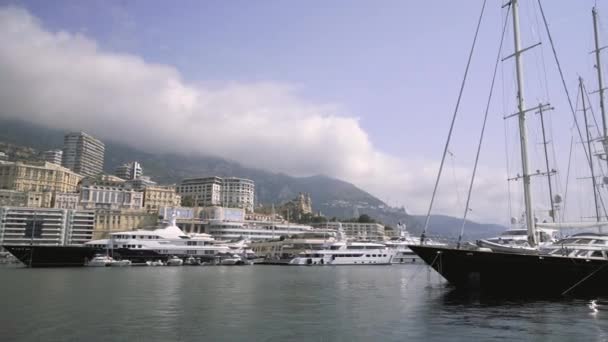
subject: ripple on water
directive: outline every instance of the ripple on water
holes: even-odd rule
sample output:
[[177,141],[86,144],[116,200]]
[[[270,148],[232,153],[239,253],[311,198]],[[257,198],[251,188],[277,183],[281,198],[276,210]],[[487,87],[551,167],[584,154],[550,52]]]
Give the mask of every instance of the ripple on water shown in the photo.
[[128,268],[28,269],[0,268],[0,292],[3,308],[0,312],[2,341],[163,341],[174,340],[197,341],[203,340],[320,341],[364,341],[371,340],[392,341],[415,340],[547,340],[601,340],[606,338],[608,315],[601,311],[593,314],[588,301],[566,299],[557,301],[507,300],[456,296],[438,277],[419,265],[385,267],[283,267],[263,266],[241,267],[184,267]]

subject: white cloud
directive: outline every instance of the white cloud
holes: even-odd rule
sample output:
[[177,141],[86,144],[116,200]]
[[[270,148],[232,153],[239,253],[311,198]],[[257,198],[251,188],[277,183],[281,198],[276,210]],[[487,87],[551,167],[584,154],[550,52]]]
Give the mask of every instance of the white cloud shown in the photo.
[[[170,66],[150,63],[136,56],[102,51],[94,41],[80,34],[47,31],[36,18],[21,8],[0,8],[0,91],[1,115],[43,123],[54,128],[89,131],[104,138],[118,141],[149,151],[171,151],[219,156],[239,161],[245,165],[297,175],[325,174],[347,180],[385,199],[405,204],[414,213],[424,213],[429,200],[438,164],[424,160],[406,163],[375,148],[355,117],[344,115],[337,104],[321,105],[308,103],[297,96],[296,89],[289,85],[271,82],[246,84],[236,83],[210,87],[185,83],[177,69]],[[495,211],[490,200],[502,192],[503,176],[495,182],[493,177],[481,176],[478,188],[485,193],[483,199],[473,204],[477,219],[494,220],[505,216]],[[437,203],[438,212],[461,215],[455,191],[442,191],[443,200]],[[467,170],[459,169],[456,178],[466,185]]]

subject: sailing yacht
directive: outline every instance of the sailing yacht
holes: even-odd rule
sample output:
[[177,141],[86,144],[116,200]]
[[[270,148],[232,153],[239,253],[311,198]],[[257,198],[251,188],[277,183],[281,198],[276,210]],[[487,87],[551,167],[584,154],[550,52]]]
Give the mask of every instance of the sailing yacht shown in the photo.
[[[608,294],[608,261],[606,252],[608,251],[608,235],[586,233],[558,241],[533,253],[511,251],[507,252],[485,248],[472,249],[448,246],[432,246],[421,244],[408,246],[436,271],[457,288],[468,291],[472,290],[501,295],[509,294],[555,296],[573,295],[580,296],[595,296]],[[517,99],[518,112],[512,116],[517,116],[519,120],[522,172],[524,196],[527,238],[530,247],[535,248],[539,245],[537,231],[540,227],[552,228],[569,225],[564,223],[546,224],[537,224],[534,219],[530,183],[531,173],[529,169],[526,130],[526,113],[539,108],[526,108],[524,104],[522,54],[534,46],[521,49],[519,33],[519,0],[511,0],[507,5],[512,17],[515,52],[510,56],[515,58],[518,94]],[[594,8],[593,12],[595,33],[597,64],[600,86],[600,95],[602,111],[604,110],[599,57],[599,49],[597,35],[596,12]],[[590,227],[603,226],[606,222],[594,222],[586,225]],[[605,125],[604,137],[608,136]]]

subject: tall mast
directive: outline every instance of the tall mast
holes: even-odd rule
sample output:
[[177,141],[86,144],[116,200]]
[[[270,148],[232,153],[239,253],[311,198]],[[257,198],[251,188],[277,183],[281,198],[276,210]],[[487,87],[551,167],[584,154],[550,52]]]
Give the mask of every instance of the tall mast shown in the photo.
[[539,110],[538,112],[540,116],[542,132],[544,152],[546,165],[546,172],[548,183],[549,194],[550,200],[550,216],[555,223],[555,208],[553,194],[552,190],[551,175],[552,173],[549,167],[548,153],[547,148],[548,143],[546,139],[543,110],[543,105],[539,103]]
[[594,201],[597,222],[601,221],[600,220],[600,213],[598,203],[597,185],[594,170],[593,158],[591,158],[592,154],[591,143],[591,137],[589,131],[589,127],[587,118],[585,98],[585,94],[583,85],[583,81],[581,77],[579,77],[579,84],[582,100],[583,111],[585,127],[586,131],[586,140],[589,157],[589,164],[591,175],[593,189]]
[[514,54],[515,58],[517,82],[517,92],[520,139],[522,165],[523,181],[524,196],[526,220],[528,232],[528,241],[531,246],[537,246],[534,217],[534,213],[532,207],[532,196],[530,186],[530,181],[527,139],[526,116],[526,110],[524,106],[524,102],[523,69],[521,57],[521,53],[527,49],[521,50],[520,45],[519,18],[518,7],[518,0],[511,0],[512,10],[515,53]]
[[599,45],[598,20],[597,8],[593,7],[592,12],[594,31],[595,51],[597,76],[599,88],[600,107],[601,109],[603,128],[603,136],[602,138],[606,160],[608,161],[608,129],[605,111],[604,96],[604,90],[602,76],[600,54],[601,49]]

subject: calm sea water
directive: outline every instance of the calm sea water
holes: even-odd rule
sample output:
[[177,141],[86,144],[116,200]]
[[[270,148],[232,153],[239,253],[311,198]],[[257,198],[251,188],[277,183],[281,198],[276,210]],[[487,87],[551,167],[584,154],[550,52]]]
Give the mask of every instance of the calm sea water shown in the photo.
[[449,341],[492,340],[589,341],[608,340],[608,309],[593,313],[587,300],[494,300],[457,295],[423,265],[401,265],[397,266],[315,267],[248,266],[238,267],[159,267],[36,269],[0,267],[0,341],[9,341],[402,341],[406,340]]

